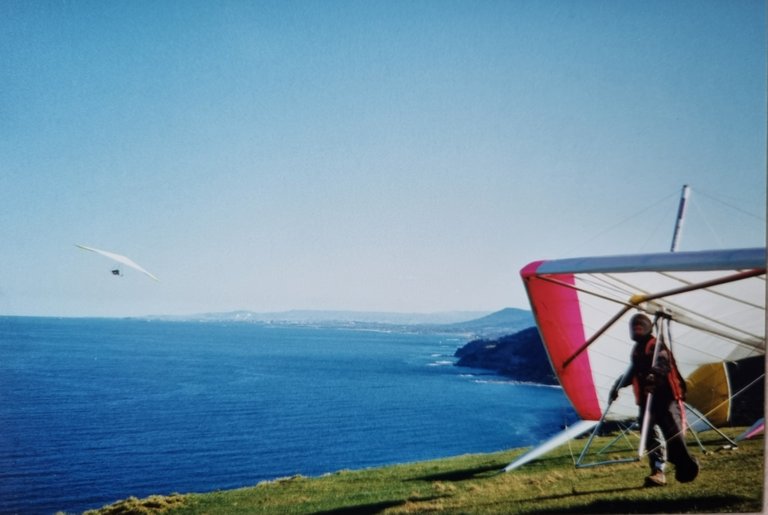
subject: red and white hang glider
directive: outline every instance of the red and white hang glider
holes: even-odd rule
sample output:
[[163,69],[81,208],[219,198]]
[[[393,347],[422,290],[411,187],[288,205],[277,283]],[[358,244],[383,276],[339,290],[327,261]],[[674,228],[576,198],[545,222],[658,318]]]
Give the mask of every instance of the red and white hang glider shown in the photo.
[[[141,272],[145,274],[154,280],[159,282],[158,278],[131,259],[125,256],[111,252],[76,244],[77,247],[86,250],[94,252]],[[120,269],[115,269],[111,271],[115,275],[121,275]]]
[[[629,320],[635,313],[642,312],[653,318],[658,312],[670,319],[671,347],[681,373],[689,382],[693,379],[707,391],[712,390],[712,381],[728,382],[724,372],[716,376],[702,370],[725,370],[725,364],[752,357],[765,357],[766,248],[743,249],[581,258],[533,262],[522,269],[521,274],[540,333],[554,370],[566,394],[583,422],[571,432],[584,432],[602,420],[624,420],[638,416],[631,388],[624,389],[615,403],[609,403],[609,393],[614,382],[627,369],[632,346],[628,326]],[[696,409],[709,416],[718,408],[723,413],[723,407],[736,392],[727,392],[725,401],[709,400],[710,405]]]

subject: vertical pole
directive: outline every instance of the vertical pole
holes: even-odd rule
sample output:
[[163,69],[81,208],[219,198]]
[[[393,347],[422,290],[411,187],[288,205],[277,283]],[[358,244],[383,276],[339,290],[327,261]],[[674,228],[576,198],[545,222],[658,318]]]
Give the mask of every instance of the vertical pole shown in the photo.
[[684,185],[682,189],[680,201],[677,216],[673,237],[670,252],[676,252],[678,247],[681,233],[684,221],[687,200],[689,196],[689,185]]
[[[651,406],[653,399],[653,393],[647,393],[643,419],[641,429],[640,444],[639,442],[638,456],[642,458],[646,450],[646,441],[650,427],[649,423],[650,419]],[[663,331],[663,320],[659,326],[659,338],[656,342],[654,348],[651,365],[652,368],[656,366],[659,348],[663,344],[663,340],[661,332]]]

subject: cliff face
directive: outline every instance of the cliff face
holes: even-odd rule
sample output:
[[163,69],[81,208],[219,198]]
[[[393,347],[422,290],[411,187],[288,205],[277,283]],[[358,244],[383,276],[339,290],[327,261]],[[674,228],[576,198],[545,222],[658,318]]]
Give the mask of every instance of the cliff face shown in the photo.
[[530,327],[514,334],[501,337],[497,339],[481,339],[471,341],[456,351],[455,356],[460,358],[456,366],[488,369],[518,381],[533,382],[543,384],[559,384],[552,369],[544,347],[536,327]]

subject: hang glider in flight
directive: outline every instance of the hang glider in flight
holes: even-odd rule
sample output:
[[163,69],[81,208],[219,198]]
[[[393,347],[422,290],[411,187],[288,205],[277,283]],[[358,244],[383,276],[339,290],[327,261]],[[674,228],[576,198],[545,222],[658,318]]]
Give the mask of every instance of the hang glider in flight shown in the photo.
[[[681,373],[688,382],[688,403],[698,402],[694,408],[721,425],[732,423],[735,405],[743,407],[747,389],[761,395],[764,383],[766,271],[766,248],[579,258],[533,262],[522,269],[521,274],[539,330],[553,368],[568,398],[582,421],[558,441],[563,443],[603,421],[632,419],[638,415],[631,389],[625,389],[612,404],[609,399],[611,387],[627,368],[632,346],[628,326],[629,319],[636,313],[645,313],[652,318],[660,313],[668,320],[671,336],[670,345]],[[728,377],[735,364],[756,370],[754,380],[737,387]],[[505,470],[517,468],[523,462],[510,464]],[[762,401],[755,411],[762,413]]]
[[[86,250],[91,251],[111,259],[117,262],[139,271],[145,274],[154,280],[159,282],[159,279],[151,273],[129,258],[125,256],[118,254],[94,248],[76,244],[77,247]],[[123,275],[119,267],[112,270],[112,275]]]

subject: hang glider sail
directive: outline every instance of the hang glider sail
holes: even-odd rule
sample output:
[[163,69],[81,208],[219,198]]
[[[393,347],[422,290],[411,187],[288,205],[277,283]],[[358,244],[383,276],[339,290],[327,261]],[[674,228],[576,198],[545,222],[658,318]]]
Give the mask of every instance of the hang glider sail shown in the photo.
[[[652,316],[661,311],[673,319],[672,349],[681,372],[686,378],[703,365],[765,355],[765,294],[766,248],[746,249],[601,257],[534,262],[523,268],[521,273],[541,335],[556,374],[578,414],[585,420],[599,420],[607,406],[610,388],[627,367],[632,344],[628,331],[628,321],[634,313],[644,312]],[[637,416],[632,393],[626,388],[613,407],[612,418]]]
[[[111,259],[117,262],[141,272],[145,274],[154,280],[159,282],[159,279],[155,276],[128,257],[118,254],[94,248],[76,244],[77,247],[86,250],[91,251]],[[115,275],[121,275],[119,268],[111,271]]]
[[[744,404],[746,390],[762,397],[764,381],[766,272],[766,248],[596,257],[533,262],[522,269],[521,274],[539,330],[553,368],[567,396],[583,421],[625,421],[638,415],[631,389],[623,389],[617,401],[610,403],[609,393],[614,382],[627,369],[632,345],[628,328],[629,318],[641,311],[652,317],[660,313],[670,320],[671,346],[678,366],[688,385],[688,399],[703,399],[695,408],[722,425],[734,422],[731,406],[738,396]],[[753,369],[753,377],[746,382],[741,371]],[[731,380],[737,368],[742,379],[740,385]],[[757,409],[762,410],[761,398]]]

